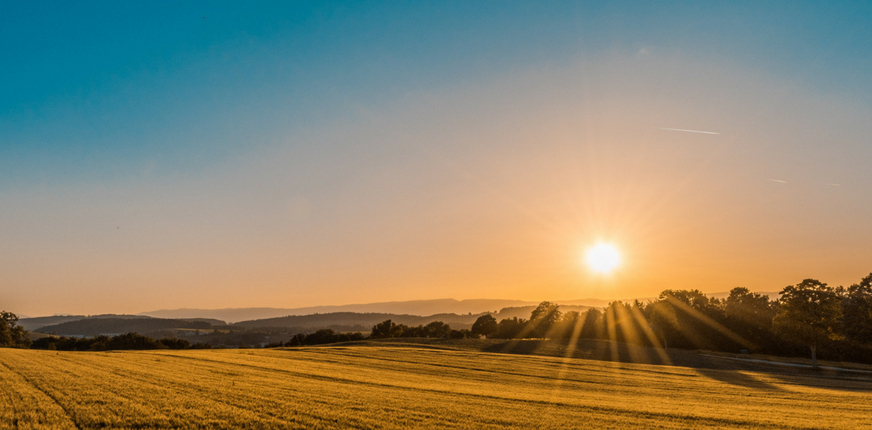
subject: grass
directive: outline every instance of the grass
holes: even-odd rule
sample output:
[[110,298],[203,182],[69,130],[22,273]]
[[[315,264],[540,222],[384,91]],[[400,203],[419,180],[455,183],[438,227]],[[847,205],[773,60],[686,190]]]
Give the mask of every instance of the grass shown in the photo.
[[[565,346],[558,343],[519,344],[459,341],[455,342],[368,342],[335,346],[286,349],[113,352],[64,352],[0,349],[0,427],[5,428],[521,428],[872,428],[872,382],[869,378],[812,372],[775,370],[724,360],[722,369],[713,357],[703,358],[695,367],[615,362],[591,358],[565,358],[557,356]],[[612,345],[593,344],[580,347],[581,355],[594,355],[598,348],[616,352]],[[696,354],[673,351],[668,359],[690,361]],[[480,351],[501,348],[516,354]],[[542,355],[522,355],[521,347]]]

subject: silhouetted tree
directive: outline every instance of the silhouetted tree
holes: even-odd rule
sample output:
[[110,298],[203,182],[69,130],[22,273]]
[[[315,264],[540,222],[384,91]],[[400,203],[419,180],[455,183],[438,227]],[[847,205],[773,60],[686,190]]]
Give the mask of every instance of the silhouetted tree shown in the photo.
[[805,344],[810,348],[813,367],[817,368],[817,347],[824,340],[837,338],[836,328],[839,322],[841,312],[840,305],[840,300],[834,289],[815,279],[806,279],[794,286],[787,286],[782,290],[778,312],[774,319],[773,324],[777,332],[786,338]]
[[434,321],[424,326],[424,333],[425,337],[436,338],[446,338],[450,337],[452,330],[449,325],[443,322],[439,321]]
[[670,339],[669,334],[673,333],[677,330],[678,322],[674,306],[667,301],[663,300],[650,304],[647,308],[648,320],[653,332],[660,340],[664,348],[668,348]]
[[8,347],[27,348],[31,343],[27,335],[27,332],[21,326],[17,324],[19,319],[17,315],[11,312],[3,311],[0,314],[0,347]]
[[603,315],[602,311],[596,308],[589,308],[584,314],[582,326],[580,334],[580,338],[592,339],[603,338],[603,327],[602,323]]
[[447,337],[451,339],[464,339],[470,337],[471,332],[468,330],[464,329],[460,330],[456,330],[450,329],[450,330]]
[[403,333],[403,327],[395,325],[390,319],[382,322],[373,326],[372,331],[370,338],[376,339],[379,338],[385,338],[400,337]]
[[846,336],[852,340],[863,343],[872,343],[872,272],[857,284],[853,284],[848,288],[846,296],[842,302],[842,310],[844,321],[844,331]]
[[727,317],[755,326],[766,328],[771,327],[774,311],[771,305],[768,296],[762,294],[750,292],[747,288],[741,287],[736,287],[730,291],[729,297],[726,300],[725,312]]
[[560,320],[561,314],[558,305],[547,301],[543,301],[532,311],[530,319],[528,323],[531,327],[530,334],[535,337],[546,337],[550,329]]
[[747,288],[737,287],[730,291],[730,295],[725,299],[725,309],[726,323],[730,329],[743,338],[754,344],[754,349],[759,349],[766,345],[771,345],[775,339],[772,330],[772,321],[775,315],[775,306],[766,295],[750,292]]
[[525,328],[527,323],[526,320],[514,317],[510,319],[504,319],[499,322],[497,330],[493,335],[494,338],[509,339],[520,337]]
[[745,347],[746,342],[726,327],[725,301],[710,299],[699,290],[664,290],[660,295],[658,301],[665,301],[674,311],[676,324],[671,327],[667,324],[661,324],[660,328],[664,333],[670,345],[681,348],[700,348],[716,350],[736,350],[740,347]]
[[554,325],[552,327],[547,337],[552,338],[569,339],[574,336],[578,337],[582,322],[578,311],[570,311],[563,314],[559,321]]
[[498,327],[498,324],[496,320],[491,314],[486,314],[479,317],[474,323],[472,327],[471,332],[476,335],[484,336],[486,338],[496,332]]

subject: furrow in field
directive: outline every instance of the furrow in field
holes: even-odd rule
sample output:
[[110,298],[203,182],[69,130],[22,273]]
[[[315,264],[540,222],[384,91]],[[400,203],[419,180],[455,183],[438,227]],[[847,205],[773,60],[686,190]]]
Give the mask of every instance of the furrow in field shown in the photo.
[[[102,353],[88,355],[82,362],[86,367],[82,372],[88,372],[91,379],[114,382],[104,383],[103,389],[117,394],[127,392],[136,392],[135,400],[152,409],[159,412],[161,420],[172,428],[187,427],[184,421],[189,421],[193,417],[197,421],[223,422],[222,428],[233,428],[244,424],[259,423],[263,426],[274,428],[306,428],[318,420],[284,419],[276,413],[264,413],[261,409],[239,404],[233,401],[232,393],[221,390],[210,390],[209,387],[221,387],[225,386],[220,379],[202,381],[205,387],[190,383],[191,379],[189,369],[172,368],[168,369],[140,360],[131,361],[117,353]],[[144,354],[134,354],[134,358],[142,358]]]
[[3,351],[4,356],[0,368],[0,389],[3,393],[3,400],[0,404],[0,427],[22,429],[46,427],[61,429],[76,429],[75,423],[61,405],[48,395],[5,364],[9,356],[15,352]]

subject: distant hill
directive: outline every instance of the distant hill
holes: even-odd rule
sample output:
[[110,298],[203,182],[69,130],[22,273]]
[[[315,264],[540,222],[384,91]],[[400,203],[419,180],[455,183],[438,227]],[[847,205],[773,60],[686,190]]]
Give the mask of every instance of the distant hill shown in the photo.
[[19,319],[18,324],[28,331],[34,331],[41,327],[49,325],[53,325],[71,321],[78,321],[87,317],[83,315],[66,315],[64,316],[49,316],[43,317],[23,318]]
[[102,334],[121,334],[131,332],[146,334],[168,330],[185,329],[211,330],[216,327],[225,327],[226,322],[212,319],[164,319],[141,316],[130,318],[119,316],[112,317],[102,316],[95,316],[40,327],[34,330],[41,333],[65,336],[96,336]]
[[[321,306],[294,308],[247,308],[205,309],[190,309],[186,308],[145,312],[139,314],[161,318],[213,318],[226,321],[230,323],[293,316],[336,313],[376,313],[400,315],[428,316],[438,314],[467,314],[495,313],[501,309],[528,306],[535,307],[540,302],[516,300],[484,299],[456,300],[452,299],[436,299],[432,300],[400,301],[330,306]],[[601,307],[606,306],[611,301],[598,299],[579,299],[577,300],[555,301],[562,306]]]
[[26,318],[21,318],[18,323],[27,330],[36,330],[40,327],[85,319],[137,319],[150,318],[142,315],[123,315],[111,314],[101,314],[88,316],[80,315],[60,315],[44,317]]
[[369,313],[336,312],[322,314],[298,315],[238,322],[231,326],[250,329],[255,328],[292,328],[302,331],[306,331],[310,329],[327,328],[344,331],[370,331],[373,326],[385,320],[389,319],[398,324],[403,324],[411,326],[424,325],[434,321],[441,321],[448,324],[454,329],[470,328],[480,314],[467,315],[447,314],[436,314],[428,316],[404,315],[385,313]]
[[230,322],[235,322],[274,318],[288,316],[347,312],[362,313],[376,313],[425,316],[443,313],[464,314],[479,314],[485,312],[496,312],[500,309],[507,307],[535,305],[539,302],[515,300],[487,299],[458,300],[452,299],[435,299],[429,300],[401,301],[329,306],[321,306],[294,308],[232,308],[211,310],[207,309],[184,309],[161,310],[146,312],[139,314],[162,318],[189,318],[193,317],[214,318]]

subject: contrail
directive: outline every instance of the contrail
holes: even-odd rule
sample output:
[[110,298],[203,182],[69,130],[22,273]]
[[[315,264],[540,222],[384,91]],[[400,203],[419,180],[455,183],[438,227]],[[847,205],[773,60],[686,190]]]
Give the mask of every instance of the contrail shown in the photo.
[[769,179],[767,180],[779,183],[788,183],[787,181],[775,179]]
[[661,128],[663,127],[659,128],[662,130],[673,131],[688,132],[705,134],[718,135],[721,133],[706,131],[692,130],[688,129],[666,128]]

